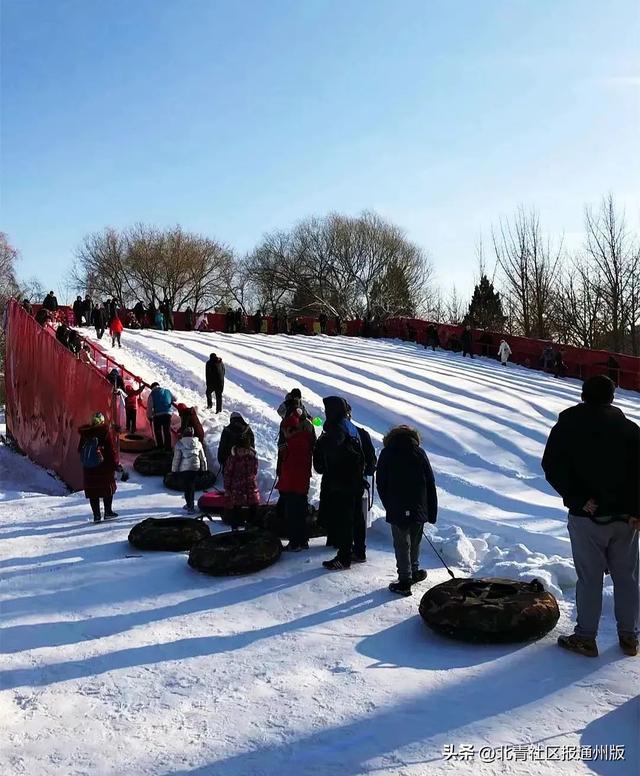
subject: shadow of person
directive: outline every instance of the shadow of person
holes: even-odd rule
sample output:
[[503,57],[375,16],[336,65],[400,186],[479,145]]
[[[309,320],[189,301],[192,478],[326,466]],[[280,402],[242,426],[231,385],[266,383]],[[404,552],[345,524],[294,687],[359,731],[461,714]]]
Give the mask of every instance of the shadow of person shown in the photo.
[[[594,758],[588,761],[588,766],[592,772],[601,776],[623,776],[640,773],[640,694],[588,724],[582,732],[580,742],[581,746],[590,747],[605,747],[607,751],[607,756]],[[612,747],[622,747],[624,751],[624,760],[615,759],[611,751]]]

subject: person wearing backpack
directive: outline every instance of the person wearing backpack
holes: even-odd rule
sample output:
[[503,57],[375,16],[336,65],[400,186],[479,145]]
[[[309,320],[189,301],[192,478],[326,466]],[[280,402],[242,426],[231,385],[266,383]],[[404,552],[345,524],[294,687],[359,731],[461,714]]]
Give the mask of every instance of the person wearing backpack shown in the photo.
[[85,496],[90,502],[94,522],[101,522],[100,499],[104,501],[104,520],[117,517],[112,508],[113,496],[116,490],[115,472],[120,469],[116,449],[104,415],[100,412],[96,412],[92,417],[90,423],[79,428],[80,439],[78,449],[83,469],[83,481]]
[[199,472],[207,470],[207,462],[202,445],[194,435],[194,429],[189,426],[183,430],[181,439],[176,443],[172,463],[172,472],[180,472],[184,482],[185,510],[190,513],[194,513],[195,483]]
[[[355,563],[366,563],[366,543],[367,521],[371,488],[369,479],[375,475],[377,460],[376,453],[370,435],[364,428],[356,426],[364,457],[363,490],[362,498],[354,514],[354,522],[353,543],[351,560]],[[348,410],[347,418],[351,421],[352,417],[352,411],[350,406],[347,402]]]
[[170,428],[173,411],[172,406],[176,401],[176,398],[169,389],[160,387],[158,381],[151,384],[151,391],[148,398],[147,407],[147,417],[152,422],[156,441],[157,448],[163,448],[168,451],[172,449]]
[[331,516],[333,541],[337,549],[337,556],[331,560],[322,563],[327,570],[345,570],[351,567],[354,532],[354,517],[357,510],[361,509],[361,501],[364,488],[363,484],[365,461],[362,445],[358,431],[348,417],[349,405],[342,397],[333,396],[323,399],[326,418],[321,436],[316,444],[313,455],[313,463],[315,471],[322,475],[320,514]]
[[435,523],[437,518],[437,495],[434,476],[427,455],[420,445],[420,438],[417,430],[405,425],[401,425],[391,430],[384,438],[384,446],[379,457],[376,476],[378,492],[386,512],[386,521],[391,524],[398,575],[398,580],[389,585],[390,591],[406,596],[412,595],[411,586],[427,578],[426,572],[419,567],[419,556],[424,522]]

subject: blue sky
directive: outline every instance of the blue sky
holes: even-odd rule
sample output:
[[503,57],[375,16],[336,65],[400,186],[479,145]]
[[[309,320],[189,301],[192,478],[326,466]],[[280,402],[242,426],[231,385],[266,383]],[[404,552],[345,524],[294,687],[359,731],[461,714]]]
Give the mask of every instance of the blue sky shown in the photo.
[[56,291],[84,234],[108,226],[123,227],[134,223],[175,224],[216,237],[242,251],[250,250],[266,231],[291,225],[306,215],[374,209],[399,224],[431,254],[441,284],[471,291],[476,267],[475,245],[481,232],[488,243],[491,224],[521,204],[538,206],[544,226],[553,234],[566,233],[568,245],[579,243],[584,204],[613,191],[634,227],[639,221],[640,62],[638,52],[639,4],[633,0],[213,0],[2,0],[2,155],[1,226],[21,253],[20,276],[36,276]]

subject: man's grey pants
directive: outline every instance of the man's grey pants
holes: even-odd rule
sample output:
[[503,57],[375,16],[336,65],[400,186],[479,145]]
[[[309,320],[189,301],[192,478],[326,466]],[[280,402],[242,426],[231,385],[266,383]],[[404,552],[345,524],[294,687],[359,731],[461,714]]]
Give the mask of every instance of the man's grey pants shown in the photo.
[[622,635],[637,635],[640,607],[638,537],[638,531],[633,531],[626,522],[613,522],[602,526],[587,518],[569,514],[568,526],[574,562],[577,575],[576,596],[577,619],[576,634],[592,638],[596,638],[602,607],[602,592],[604,571],[608,568],[614,587],[614,602],[618,633]]
[[391,525],[398,575],[399,579],[410,579],[413,572],[419,570],[419,556],[423,527],[421,522],[411,523],[407,528]]

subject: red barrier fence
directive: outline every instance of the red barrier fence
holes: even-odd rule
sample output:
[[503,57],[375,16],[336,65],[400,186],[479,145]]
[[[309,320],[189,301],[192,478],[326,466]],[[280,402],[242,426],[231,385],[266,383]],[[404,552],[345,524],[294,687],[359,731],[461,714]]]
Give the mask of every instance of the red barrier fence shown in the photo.
[[110,422],[113,417],[112,404],[112,387],[96,369],[74,357],[54,336],[52,330],[42,327],[15,302],[11,302],[7,308],[5,381],[7,398],[6,411],[7,429],[24,453],[44,467],[53,470],[74,490],[82,488],[82,469],[78,452],[78,428],[86,423],[96,410],[102,411]]
[[[484,346],[477,340],[486,332],[472,330],[474,343],[473,352],[479,355],[496,356],[499,343],[503,337],[512,349],[511,361],[535,369],[540,369],[542,352],[549,344],[562,352],[567,369],[567,376],[584,379],[595,374],[607,374],[622,388],[640,390],[640,358],[601,350],[594,350],[522,337],[489,332],[491,343]],[[365,325],[361,320],[343,322],[341,333],[351,336],[375,336],[392,337],[424,344],[427,327],[432,324],[437,328],[442,347],[446,349],[456,349],[463,327],[459,326],[406,318],[389,319],[364,331]],[[208,313],[195,316],[195,323],[202,323],[204,331],[221,332],[226,330],[226,316],[222,313]],[[311,334],[320,332],[320,325],[316,317],[297,316],[293,319],[301,328],[301,333]],[[281,330],[272,316],[264,316],[261,331],[270,334]],[[185,312],[174,312],[173,317],[174,328],[179,331],[187,330]],[[242,327],[244,331],[255,331],[255,317],[242,315]],[[58,314],[61,319],[73,324],[73,313],[70,307],[61,307]],[[326,334],[337,334],[335,319],[329,317],[326,327]],[[124,322],[129,318],[129,311],[121,310],[119,314]],[[40,307],[34,304],[34,312]]]

